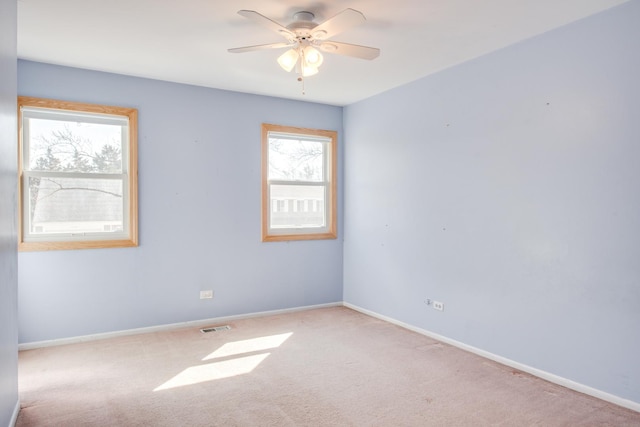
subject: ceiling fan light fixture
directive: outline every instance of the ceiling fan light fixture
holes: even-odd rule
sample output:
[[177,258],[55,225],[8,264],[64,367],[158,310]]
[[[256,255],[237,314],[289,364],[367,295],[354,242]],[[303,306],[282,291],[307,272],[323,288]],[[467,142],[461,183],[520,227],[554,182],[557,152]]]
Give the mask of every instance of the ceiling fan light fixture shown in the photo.
[[306,46],[303,50],[303,54],[302,56],[304,60],[305,66],[317,68],[323,63],[323,56],[318,50],[311,46]]
[[276,59],[278,63],[285,71],[289,72],[293,69],[298,61],[299,57],[299,52],[295,49],[290,49]]
[[333,36],[357,25],[364,23],[366,19],[362,13],[352,8],[348,8],[319,24],[314,22],[314,14],[307,11],[301,11],[294,14],[293,21],[289,25],[284,26],[269,18],[253,10],[241,10],[237,12],[242,16],[251,19],[284,37],[286,42],[259,45],[228,49],[229,52],[236,53],[271,49],[290,48],[276,59],[278,63],[286,72],[296,71],[298,81],[302,82],[302,87],[304,95],[304,78],[317,74],[324,59],[322,53],[336,53],[347,56],[371,60],[379,56],[379,49],[370,47],[331,41]]
[[305,77],[309,77],[314,75],[318,73],[318,68],[313,66],[311,66],[305,65],[307,66],[302,66],[302,76]]

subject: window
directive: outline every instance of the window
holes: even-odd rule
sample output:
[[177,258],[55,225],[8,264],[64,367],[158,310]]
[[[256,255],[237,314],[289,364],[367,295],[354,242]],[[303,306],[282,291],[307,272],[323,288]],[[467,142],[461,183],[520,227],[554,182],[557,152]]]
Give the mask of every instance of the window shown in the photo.
[[19,250],[51,250],[137,246],[137,109],[87,104],[28,97],[18,97],[19,113]]
[[333,131],[306,129],[266,124],[262,124],[262,241],[333,239],[337,237],[336,183],[337,133]]

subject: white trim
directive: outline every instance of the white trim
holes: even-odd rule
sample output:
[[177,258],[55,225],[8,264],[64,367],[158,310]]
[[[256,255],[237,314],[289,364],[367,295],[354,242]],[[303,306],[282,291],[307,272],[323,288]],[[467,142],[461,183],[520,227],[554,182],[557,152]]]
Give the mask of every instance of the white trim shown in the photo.
[[585,385],[545,371],[532,367],[486,351],[420,328],[411,325],[346,302],[342,302],[344,306],[370,316],[396,325],[412,331],[429,337],[496,362],[519,370],[559,385],[573,390],[617,405],[640,413],[640,403],[629,400]]
[[124,336],[173,330],[182,328],[208,326],[212,324],[221,323],[250,318],[276,315],[321,308],[335,307],[342,306],[343,302],[328,303],[275,310],[259,312],[191,321],[125,330],[95,334],[66,338],[25,343],[21,343],[17,346],[19,351],[85,342]]
[[12,416],[9,423],[9,427],[15,427],[20,410],[20,403],[19,399],[18,399],[14,408],[14,410]]

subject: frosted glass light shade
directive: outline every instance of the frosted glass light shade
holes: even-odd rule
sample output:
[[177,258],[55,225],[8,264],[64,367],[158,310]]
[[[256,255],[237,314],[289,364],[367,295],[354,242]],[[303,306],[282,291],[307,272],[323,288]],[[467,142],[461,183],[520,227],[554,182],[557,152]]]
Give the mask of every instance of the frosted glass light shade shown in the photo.
[[299,56],[298,52],[294,49],[290,49],[280,56],[277,60],[278,63],[285,71],[290,72],[295,66],[298,60]]
[[317,68],[323,63],[323,56],[318,50],[311,46],[306,46],[303,51],[303,54],[306,65]]
[[302,73],[303,77],[307,77],[312,76],[318,73],[318,69],[317,67],[309,66],[303,66],[302,69]]

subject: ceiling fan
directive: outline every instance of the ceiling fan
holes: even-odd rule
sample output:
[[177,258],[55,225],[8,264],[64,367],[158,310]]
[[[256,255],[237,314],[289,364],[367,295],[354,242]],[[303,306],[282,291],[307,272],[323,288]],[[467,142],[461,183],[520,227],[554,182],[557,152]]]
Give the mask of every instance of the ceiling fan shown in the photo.
[[291,48],[277,58],[277,62],[285,71],[290,72],[295,68],[300,80],[304,77],[315,75],[323,61],[323,56],[319,51],[370,60],[374,59],[379,56],[380,50],[376,48],[351,44],[329,40],[333,36],[357,25],[364,23],[366,19],[362,13],[352,8],[348,8],[319,24],[314,22],[315,15],[307,11],[301,11],[293,14],[293,22],[286,26],[280,24],[255,11],[249,10],[239,10],[238,14],[252,20],[284,37],[286,41],[278,43],[250,46],[228,49],[229,52],[238,53],[269,49]]

